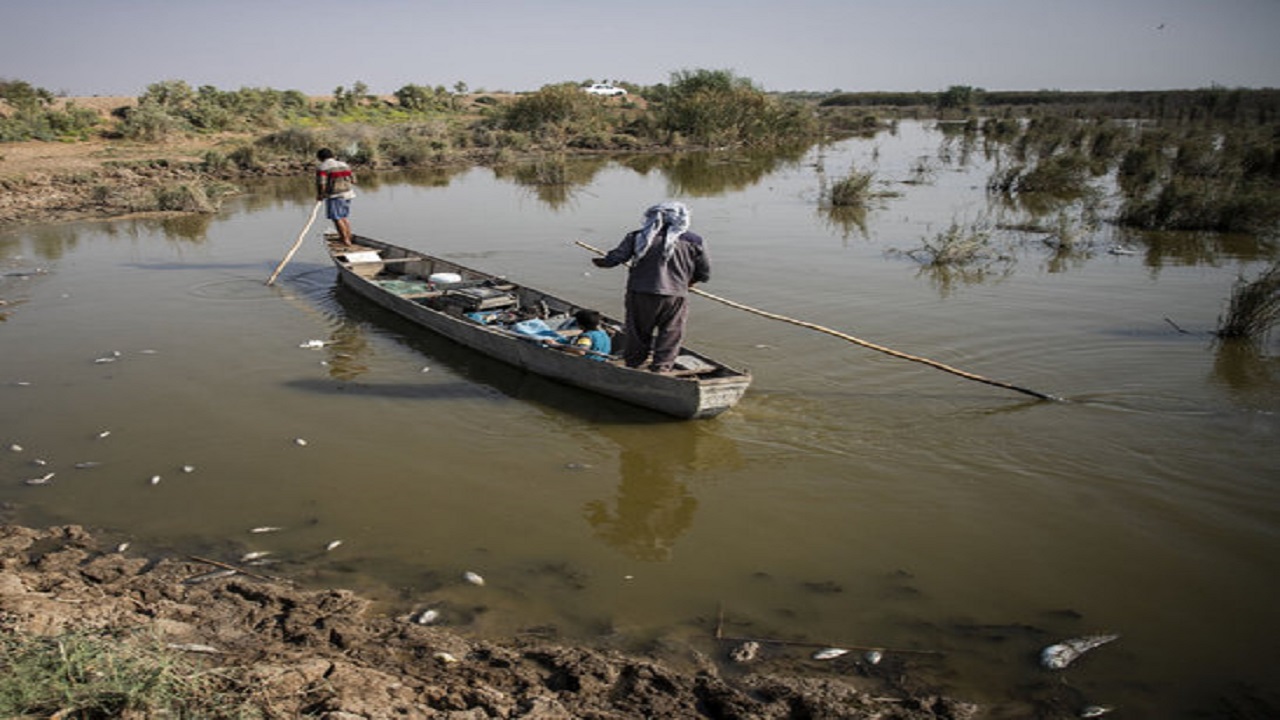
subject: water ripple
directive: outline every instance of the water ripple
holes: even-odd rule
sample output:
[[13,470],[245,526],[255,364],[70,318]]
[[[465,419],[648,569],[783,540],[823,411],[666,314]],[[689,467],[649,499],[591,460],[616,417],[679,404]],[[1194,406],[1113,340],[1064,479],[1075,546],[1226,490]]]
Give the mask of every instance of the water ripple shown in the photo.
[[278,291],[266,285],[264,279],[254,278],[234,278],[206,282],[195,285],[188,289],[189,294],[199,298],[216,300],[257,301],[278,297]]

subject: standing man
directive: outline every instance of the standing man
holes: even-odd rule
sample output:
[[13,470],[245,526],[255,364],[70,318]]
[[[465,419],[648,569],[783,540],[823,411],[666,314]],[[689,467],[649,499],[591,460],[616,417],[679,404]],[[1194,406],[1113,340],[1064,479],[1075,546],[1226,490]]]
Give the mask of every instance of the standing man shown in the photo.
[[323,147],[317,153],[318,165],[316,171],[316,200],[325,202],[326,217],[332,221],[342,243],[348,248],[354,248],[352,232],[348,218],[350,213],[351,200],[355,197],[354,186],[356,182],[355,177],[347,164],[336,159],[332,150]]
[[648,370],[656,372],[671,372],[680,349],[688,313],[687,301],[689,288],[696,283],[708,281],[710,276],[709,258],[702,237],[690,231],[690,212],[683,203],[665,202],[645,210],[642,227],[627,234],[618,246],[602,257],[593,258],[596,267],[609,268],[630,261],[625,300],[626,322],[623,356],[627,367],[640,368],[653,353]]

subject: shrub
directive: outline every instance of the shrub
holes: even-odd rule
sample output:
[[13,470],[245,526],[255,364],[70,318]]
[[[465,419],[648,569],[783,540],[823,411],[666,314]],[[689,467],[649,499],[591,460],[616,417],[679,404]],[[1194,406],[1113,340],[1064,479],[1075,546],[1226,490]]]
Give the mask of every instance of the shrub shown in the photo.
[[162,106],[152,103],[146,103],[128,109],[120,126],[120,133],[127,139],[148,142],[158,142],[185,128],[183,121],[167,112]]
[[1129,197],[1122,206],[1119,217],[1120,224],[1148,229],[1267,233],[1274,232],[1280,221],[1280,192],[1273,184],[1243,183],[1206,178],[1173,176],[1150,194]]
[[871,188],[874,175],[872,172],[860,172],[855,169],[851,169],[848,175],[834,184],[830,191],[830,204],[834,207],[864,207],[871,197]]
[[0,81],[0,100],[8,104],[13,111],[7,115],[0,115],[0,141],[83,139],[99,124],[99,118],[96,112],[69,104],[62,110],[51,109],[55,98],[48,90],[35,87],[24,81]]
[[264,136],[257,141],[262,147],[290,154],[312,156],[321,146],[314,130],[297,126],[292,126]]
[[443,87],[431,88],[410,84],[397,90],[394,94],[399,105],[407,110],[415,112],[423,112],[435,110],[447,110],[452,108],[452,96]]
[[1154,147],[1149,144],[1142,144],[1127,151],[1124,155],[1119,166],[1117,178],[1122,189],[1130,193],[1138,192],[1156,182],[1160,175],[1163,165],[1163,155],[1158,147]]
[[1280,319],[1280,262],[1273,265],[1253,281],[1247,281],[1241,276],[1234,285],[1226,314],[1220,318],[1216,335],[1223,339],[1238,339],[1252,342],[1264,340]]
[[505,129],[526,132],[542,131],[551,128],[578,130],[588,129],[601,123],[604,115],[604,107],[597,98],[583,92],[573,82],[546,86],[538,91],[521,97],[503,110],[501,114],[500,126]]
[[210,213],[215,211],[216,207],[200,184],[190,182],[163,186],[154,190],[154,197],[156,209],[163,211],[203,213]]
[[1077,195],[1086,191],[1089,174],[1089,166],[1085,159],[1077,152],[1053,155],[1037,162],[1016,181],[1014,189],[1018,192],[1049,192],[1067,195]]
[[818,128],[815,116],[797,103],[776,100],[755,87],[749,79],[736,76],[730,71],[695,70],[673,73],[670,86],[655,96],[660,99],[661,106],[657,113],[661,129],[671,138],[681,136],[695,143],[713,146],[736,145],[774,145],[816,135]]
[[242,170],[257,170],[261,168],[263,164],[258,156],[258,152],[255,146],[251,144],[244,144],[237,147],[230,152],[227,159],[236,167]]

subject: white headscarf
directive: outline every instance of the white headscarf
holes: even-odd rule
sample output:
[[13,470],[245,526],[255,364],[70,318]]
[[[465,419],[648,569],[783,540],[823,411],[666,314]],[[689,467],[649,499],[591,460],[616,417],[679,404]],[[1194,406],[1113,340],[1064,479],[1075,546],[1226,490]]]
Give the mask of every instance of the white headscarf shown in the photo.
[[[643,224],[636,242],[635,257],[641,258],[656,245],[661,245],[664,260],[669,259],[673,253],[679,238],[690,226],[690,212],[682,202],[665,202],[648,208],[644,213]],[[660,230],[664,231],[661,238],[658,237]]]

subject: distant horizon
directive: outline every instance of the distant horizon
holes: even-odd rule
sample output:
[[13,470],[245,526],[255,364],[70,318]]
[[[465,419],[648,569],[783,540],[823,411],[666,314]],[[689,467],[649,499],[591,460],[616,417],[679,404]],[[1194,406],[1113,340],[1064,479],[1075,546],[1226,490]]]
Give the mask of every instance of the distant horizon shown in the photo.
[[655,0],[640,4],[561,0],[434,0],[430,2],[302,0],[43,0],[15,3],[5,11],[6,42],[0,45],[0,76],[70,96],[138,96],[156,82],[179,78],[194,87],[285,89],[320,96],[361,81],[381,96],[408,85],[453,87],[458,82],[488,92],[528,92],[556,82],[609,79],[650,86],[669,81],[672,73],[690,69],[730,70],[768,92],[935,92],[960,84],[995,91],[1041,89],[1088,92],[1280,87],[1280,3],[1276,0],[1077,0],[1071,4],[1053,0],[842,0]]
[[[1280,86],[1233,86],[1213,85],[1196,87],[1139,88],[1086,89],[1082,88],[988,88],[958,83],[953,86],[971,87],[980,92],[989,93],[1140,93],[1185,92],[1213,90],[1228,90],[1259,91],[1280,90]],[[834,95],[841,94],[922,94],[946,92],[950,86],[934,89],[896,89],[854,90],[838,88],[828,90],[790,89],[783,90],[762,88],[762,92],[775,94],[798,93]],[[136,93],[105,93],[75,94],[31,84],[36,88],[45,90],[60,98],[108,98],[112,97],[131,98],[141,97],[151,85],[163,82],[178,81],[187,82],[181,78],[167,78],[149,83]],[[297,91],[309,97],[332,97],[332,90],[318,93],[309,93],[296,88],[284,88],[242,85],[237,87],[213,87],[220,92],[232,92],[244,89],[262,89],[282,92]],[[527,94],[539,90],[513,90],[468,87],[467,94]],[[398,87],[384,92],[369,90],[368,95],[379,97],[394,96]],[[0,76],[0,81],[26,81],[25,79]],[[579,84],[584,81],[568,80],[546,84],[555,85],[570,82]],[[648,87],[622,79],[613,82]],[[197,90],[201,87],[188,83],[191,88]],[[343,86],[349,91],[352,86]]]

